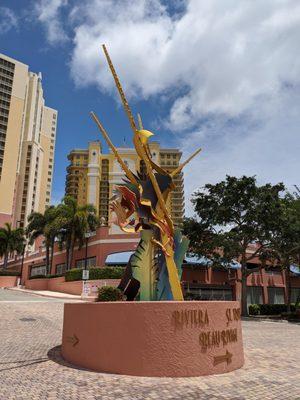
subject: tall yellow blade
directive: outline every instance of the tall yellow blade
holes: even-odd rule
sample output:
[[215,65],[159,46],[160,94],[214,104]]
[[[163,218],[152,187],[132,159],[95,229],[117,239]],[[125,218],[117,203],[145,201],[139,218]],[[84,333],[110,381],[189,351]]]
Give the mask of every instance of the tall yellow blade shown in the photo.
[[102,47],[104,51],[108,64],[113,76],[117,88],[125,110],[129,120],[132,129],[134,133],[135,133],[137,129],[136,126],[134,118],[126,98],[120,82],[109,55],[105,45],[103,43]]
[[185,165],[186,165],[199,153],[202,149],[200,148],[198,149],[185,161],[181,164],[174,170],[172,171],[170,175],[173,177],[183,169]]

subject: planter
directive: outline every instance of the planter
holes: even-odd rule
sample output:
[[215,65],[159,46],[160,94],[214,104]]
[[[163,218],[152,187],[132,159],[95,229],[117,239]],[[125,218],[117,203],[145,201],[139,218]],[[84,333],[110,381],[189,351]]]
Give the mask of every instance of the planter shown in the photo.
[[18,276],[0,276],[0,288],[9,287],[13,287],[17,286],[17,284]]
[[102,372],[141,376],[172,377],[186,377],[225,373],[240,368],[244,363],[241,323],[239,311],[239,302],[205,301],[196,301],[174,302],[126,302],[65,304],[62,345],[62,355],[67,361],[78,366]]

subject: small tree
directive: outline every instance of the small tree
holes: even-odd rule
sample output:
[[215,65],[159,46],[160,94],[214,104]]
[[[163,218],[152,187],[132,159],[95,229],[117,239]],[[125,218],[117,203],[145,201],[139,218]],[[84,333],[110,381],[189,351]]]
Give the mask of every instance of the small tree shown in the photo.
[[12,229],[11,223],[5,223],[4,227],[0,227],[0,256],[4,258],[4,264],[3,266],[5,270],[7,267],[9,254],[16,252],[17,254],[21,254],[23,250],[24,244],[24,233],[22,228]]
[[276,224],[273,224],[270,232],[268,246],[265,256],[263,253],[264,258],[280,266],[285,272],[287,292],[287,311],[290,312],[291,307],[291,275],[290,266],[293,264],[299,266],[300,260],[300,199],[290,194],[287,194],[284,199],[281,200],[280,205],[280,212],[277,217]]
[[26,229],[26,233],[29,238],[29,243],[33,244],[36,239],[41,236],[44,236],[45,245],[46,249],[46,267],[47,273],[51,273],[53,254],[55,239],[58,234],[61,227],[59,219],[59,207],[51,206],[46,209],[44,213],[35,212],[31,213],[28,219],[28,224]]
[[[228,264],[234,259],[239,260],[241,264],[241,276],[242,292],[241,301],[242,315],[248,315],[247,302],[247,277],[256,270],[248,268],[248,262],[261,254],[268,244],[269,233],[275,223],[279,212],[280,192],[284,190],[283,184],[274,185],[268,184],[258,187],[255,177],[244,177],[239,178],[227,176],[225,180],[214,185],[210,184],[205,185],[203,189],[195,193],[192,201],[199,219],[199,223],[201,227],[201,235],[208,234],[208,238],[213,239],[211,245],[198,245],[189,234],[189,236],[199,253],[219,261],[221,257],[223,263]],[[249,254],[246,249],[253,243],[257,244],[254,252]],[[212,250],[212,247],[217,247],[217,250]]]
[[60,241],[65,244],[66,250],[66,261],[67,269],[71,269],[72,265],[74,248],[76,243],[76,241],[80,247],[84,244],[85,234],[89,231],[94,231],[99,225],[99,220],[96,214],[96,210],[94,206],[89,204],[87,205],[79,206],[76,200],[70,196],[65,196],[59,206],[59,223],[61,227],[60,234]]

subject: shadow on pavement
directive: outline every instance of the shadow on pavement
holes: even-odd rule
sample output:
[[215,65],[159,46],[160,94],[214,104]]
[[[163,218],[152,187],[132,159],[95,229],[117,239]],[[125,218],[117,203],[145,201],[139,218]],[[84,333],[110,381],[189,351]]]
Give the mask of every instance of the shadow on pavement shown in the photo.
[[72,368],[78,370],[87,371],[96,373],[98,372],[89,369],[83,368],[79,366],[74,365],[65,360],[62,356],[61,351],[61,345],[59,345],[57,346],[52,348],[47,352],[48,359],[56,363],[66,367]]

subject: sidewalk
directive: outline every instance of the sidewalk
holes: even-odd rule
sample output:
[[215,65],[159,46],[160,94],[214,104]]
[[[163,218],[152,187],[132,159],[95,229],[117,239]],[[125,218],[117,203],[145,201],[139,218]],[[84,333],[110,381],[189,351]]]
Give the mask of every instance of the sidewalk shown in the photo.
[[92,301],[95,299],[90,297],[88,298],[82,298],[81,296],[58,292],[43,290],[33,290],[25,289],[17,287],[12,287],[10,288],[6,288],[6,290],[10,290],[20,292],[22,292],[38,296],[39,296],[62,299],[74,300],[83,301]]

